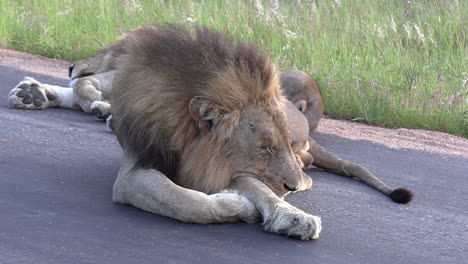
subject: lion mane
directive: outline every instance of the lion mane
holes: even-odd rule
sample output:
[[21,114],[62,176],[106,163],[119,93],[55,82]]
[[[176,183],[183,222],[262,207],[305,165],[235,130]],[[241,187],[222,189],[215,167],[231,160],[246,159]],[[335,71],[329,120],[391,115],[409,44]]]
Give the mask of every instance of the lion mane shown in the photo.
[[[171,25],[163,27],[147,27],[140,29],[138,34],[128,35],[128,54],[123,56],[119,70],[113,84],[113,101],[114,130],[121,145],[136,157],[138,166],[157,169],[181,186],[209,193],[221,191],[229,185],[232,165],[227,157],[233,155],[227,145],[218,143],[228,142],[240,117],[240,111],[247,103],[264,104],[266,112],[272,110],[282,97],[276,68],[268,56],[250,45],[234,42],[223,34],[204,28],[197,28],[194,33],[181,26]],[[210,130],[213,125],[217,129]]]

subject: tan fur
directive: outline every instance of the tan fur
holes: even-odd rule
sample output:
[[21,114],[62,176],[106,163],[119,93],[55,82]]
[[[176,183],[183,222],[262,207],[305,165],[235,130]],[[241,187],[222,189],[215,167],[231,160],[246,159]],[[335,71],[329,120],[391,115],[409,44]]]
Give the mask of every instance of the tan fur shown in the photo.
[[[272,129],[256,130],[268,134],[275,132],[268,137],[258,140],[281,139],[271,145],[288,154],[281,158],[293,160],[288,137],[287,122],[280,103],[282,98],[275,66],[263,55],[256,54],[242,46],[233,46],[223,51],[219,58],[213,56],[211,61],[201,63],[196,60],[195,65],[185,65],[185,58],[176,51],[170,61],[165,64],[159,60],[149,61],[148,52],[163,56],[172,49],[164,50],[164,40],[188,48],[192,48],[191,56],[206,59],[205,52],[210,52],[210,39],[221,48],[232,45],[216,33],[200,30],[195,37],[186,36],[186,32],[176,27],[169,30],[178,32],[178,36],[172,36],[167,32],[153,28],[142,30],[142,38],[133,37],[128,49],[129,54],[122,59],[119,71],[126,74],[116,75],[113,85],[113,97],[114,131],[123,147],[133,151],[146,166],[163,166],[167,164],[154,164],[146,162],[147,156],[151,156],[153,150],[146,151],[141,148],[157,148],[162,156],[174,155],[183,162],[170,164],[179,168],[173,175],[168,174],[178,185],[208,193],[218,192],[228,187],[233,177],[237,172],[232,168],[233,156],[242,155],[237,144],[225,144],[234,138],[245,137],[239,129],[241,121],[251,117],[243,116],[248,111],[259,114],[255,121],[270,120],[268,126]],[[205,76],[194,76],[190,82],[180,79],[185,72],[179,72],[180,67],[193,68],[200,71],[213,71]],[[208,132],[199,123],[199,117],[213,121],[215,129]],[[147,44],[155,40],[162,42],[161,46],[147,52]],[[297,168],[285,163],[286,167],[298,171],[291,176],[302,175]],[[283,191],[283,182],[274,187],[279,192]],[[194,113],[189,106],[194,106],[203,113]],[[264,170],[265,164],[256,164],[257,170]],[[297,186],[299,180],[290,180],[293,187]],[[165,145],[158,144],[161,140],[168,141]],[[211,116],[204,116],[206,108]],[[245,165],[236,164],[236,169]],[[192,100],[201,100],[201,104]],[[257,163],[264,159],[256,159]]]
[[[27,78],[11,91],[9,97],[11,105],[18,108],[39,109],[50,107],[80,108],[105,119],[111,112],[115,115],[108,119],[124,150],[121,168],[114,186],[113,201],[131,204],[141,209],[187,222],[204,223],[238,221],[255,222],[262,216],[266,230],[304,239],[317,239],[321,229],[320,218],[305,213],[280,199],[292,191],[303,191],[311,188],[313,180],[299,169],[312,165],[345,176],[358,178],[377,189],[391,196],[395,201],[408,202],[411,198],[405,190],[397,192],[404,197],[394,199],[393,191],[370,172],[361,166],[339,158],[319,146],[309,135],[314,132],[323,113],[323,102],[319,86],[311,76],[301,71],[283,71],[279,80],[276,68],[269,58],[244,44],[235,44],[219,34],[206,29],[199,29],[194,36],[181,27],[170,26],[161,30],[154,28],[140,28],[88,59],[79,61],[70,67],[73,93],[66,88],[42,84],[31,78]],[[24,85],[35,85],[48,101],[43,106],[25,105],[17,95]],[[108,101],[113,98],[112,110]]]
[[[79,61],[71,65],[69,69],[69,76],[72,80],[84,77],[112,71],[116,70],[118,67],[119,58],[123,55],[127,53],[127,38],[123,38],[113,44],[108,46],[97,52],[95,56],[85,59]],[[131,34],[135,33],[139,30],[137,30],[130,33]]]
[[309,123],[309,134],[312,134],[318,126],[320,118],[322,117],[324,106],[320,88],[316,80],[311,76],[305,72],[296,70],[282,72],[281,77],[281,84],[284,89],[285,96],[305,115]]
[[[49,107],[81,108],[85,111],[95,113],[99,118],[106,119],[111,113],[111,106],[106,101],[110,99],[111,84],[116,71],[105,72],[110,69],[118,68],[119,58],[128,53],[127,48],[128,42],[126,37],[121,40],[97,53],[95,57],[76,62],[70,71],[71,76],[85,76],[74,80],[94,79],[91,83],[95,84],[95,90],[101,92],[104,101],[94,101],[90,98],[91,92],[83,93],[83,91],[94,91],[81,84],[86,82],[72,82],[74,94],[69,93],[63,88],[41,84],[34,79],[34,83],[41,86],[41,90],[44,94],[49,93],[54,94],[57,99],[53,101],[49,101],[42,106],[24,105],[15,95],[21,90],[16,88],[23,84],[31,85],[30,78],[20,83],[11,92],[9,98],[11,105],[18,108],[35,109],[43,109]],[[305,168],[311,163],[315,166],[344,176],[357,178],[386,194],[391,196],[394,190],[386,185],[370,172],[361,166],[341,159],[325,150],[310,138],[307,143],[311,148],[306,152],[304,148],[306,144],[302,141],[292,141],[292,147],[301,167]],[[284,94],[307,119],[310,136],[314,132],[323,113],[323,102],[320,89],[317,82],[308,74],[302,71],[294,70],[281,72],[281,88]],[[305,121],[298,121],[293,117],[299,114],[291,112],[288,121],[295,137],[302,133],[301,139],[307,136],[302,130]],[[221,83],[233,79],[238,79],[235,72],[230,73],[226,72],[217,82]],[[404,198],[400,199],[403,203],[411,200],[412,193],[403,189]],[[301,182],[307,182],[307,186],[311,187],[311,180],[306,174]],[[138,29],[127,35],[138,34],[144,30]],[[169,111],[162,111],[167,115],[169,120],[173,120]],[[231,96],[241,98],[241,95],[231,91]],[[198,124],[201,130],[205,122],[199,120]],[[232,110],[231,115],[238,116],[238,112]],[[98,74],[87,75],[92,72],[103,72]],[[74,97],[70,100],[63,100],[70,96]],[[211,189],[206,186],[200,189]],[[303,184],[299,189],[304,190]],[[224,184],[215,184],[216,187]],[[192,184],[187,180],[188,185]],[[145,110],[142,106],[140,110]],[[239,82],[244,81],[240,78]],[[228,129],[229,125],[224,127]]]
[[[291,139],[276,69],[268,57],[249,45],[236,44],[221,34],[207,29],[197,29],[195,35],[178,25],[159,28],[144,28],[130,38],[126,55],[121,58],[118,71],[114,79],[112,96],[113,128],[129,162],[135,169],[126,172],[122,169],[114,185],[114,202],[129,203],[139,208],[185,221],[206,222],[230,221],[232,217],[218,204],[209,205],[209,217],[192,212],[193,208],[200,208],[203,202],[212,203],[205,196],[192,192],[196,190],[208,194],[215,199],[226,189],[238,193],[250,192],[251,186],[244,184],[247,177],[255,187],[256,195],[248,196],[263,217],[267,230],[305,239],[316,239],[321,229],[319,218],[305,213],[278,198],[294,190],[300,189],[304,181],[304,175],[291,148]],[[179,203],[188,203],[178,195],[189,195],[194,206],[182,210]],[[166,176],[179,186],[187,188],[184,192],[166,184],[163,180]],[[162,202],[167,187],[175,190],[169,195],[175,200]],[[238,211],[241,219],[251,218]]]
[[[311,136],[317,127],[320,119],[323,114],[324,107],[320,89],[317,82],[308,74],[302,71],[290,71],[282,72],[281,77],[281,83],[286,96],[308,120],[309,128],[308,150],[309,156],[304,150],[295,150],[295,152],[304,165],[310,162],[317,167],[347,177],[358,179],[387,195],[391,197],[395,202],[404,203],[411,201],[413,195],[411,191],[405,188],[392,189],[367,169],[362,166],[340,158],[326,150],[314,141]],[[290,130],[293,131],[303,130],[304,122],[293,118],[289,118]],[[292,116],[298,114],[293,112]],[[306,132],[301,132],[304,136]]]

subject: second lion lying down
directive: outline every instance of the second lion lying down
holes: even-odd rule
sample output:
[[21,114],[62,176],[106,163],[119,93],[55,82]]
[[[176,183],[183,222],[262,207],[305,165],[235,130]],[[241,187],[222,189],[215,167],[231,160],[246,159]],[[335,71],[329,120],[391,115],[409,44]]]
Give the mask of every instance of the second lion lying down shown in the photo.
[[[319,88],[311,76],[299,71],[284,72],[280,75],[269,57],[252,46],[236,42],[215,31],[199,27],[194,34],[181,26],[172,25],[158,28],[148,27],[137,29],[91,58],[77,63],[69,70],[73,89],[42,84],[28,77],[10,92],[9,101],[16,108],[39,109],[50,107],[78,108],[105,118],[112,113],[111,125],[124,152],[120,170],[113,189],[113,201],[126,203],[150,212],[191,223],[213,223],[239,221],[254,222],[262,220],[266,230],[305,240],[318,238],[321,230],[321,218],[306,213],[283,200],[284,196],[292,192],[309,189],[313,181],[301,170],[310,164],[346,176],[357,178],[390,196],[394,201],[405,203],[411,200],[411,192],[406,189],[391,189],[363,167],[341,159],[326,151],[309,136],[315,129],[322,114],[323,106]],[[112,109],[109,101],[112,97]]]

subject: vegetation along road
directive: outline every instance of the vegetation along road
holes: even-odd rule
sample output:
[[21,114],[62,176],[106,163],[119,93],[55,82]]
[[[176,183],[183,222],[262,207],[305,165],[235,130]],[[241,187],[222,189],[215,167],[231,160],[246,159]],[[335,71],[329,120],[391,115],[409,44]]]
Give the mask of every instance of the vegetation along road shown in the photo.
[[326,114],[335,118],[355,120],[388,127],[418,128],[441,131],[468,137],[468,15],[468,1],[451,0],[409,1],[394,0],[386,1],[369,0],[355,1],[337,0],[333,1],[305,0],[300,1],[259,0],[227,1],[211,0],[197,1],[175,0],[171,1],[147,0],[89,0],[83,1],[61,0],[29,1],[6,1],[0,5],[0,46],[67,60],[74,60],[90,56],[103,45],[109,44],[124,32],[142,25],[171,22],[195,25],[205,25],[227,31],[234,36],[254,42],[266,49],[282,70],[301,69],[313,75],[320,83],[326,104]]

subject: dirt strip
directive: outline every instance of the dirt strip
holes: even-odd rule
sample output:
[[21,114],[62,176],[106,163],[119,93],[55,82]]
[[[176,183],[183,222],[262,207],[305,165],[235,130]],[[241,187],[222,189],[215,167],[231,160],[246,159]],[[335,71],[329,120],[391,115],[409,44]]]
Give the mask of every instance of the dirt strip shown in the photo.
[[[468,157],[468,139],[451,135],[446,133],[412,129],[392,129],[370,126],[365,124],[327,118],[323,118],[318,128],[318,132],[335,135],[354,140],[367,140],[382,144],[395,149],[411,149],[458,155]],[[46,58],[42,56],[9,50],[0,48],[0,65],[14,67],[23,70],[51,76],[58,78],[67,78],[69,62],[61,60]]]
[[58,78],[68,78],[68,69],[70,62],[65,61],[56,59],[52,59],[37,55],[15,51],[6,49],[0,48],[0,65],[12,67],[23,70],[51,76]]
[[441,154],[453,154],[468,157],[468,139],[445,133],[424,130],[399,128],[400,129],[392,129],[373,126],[341,120],[335,120],[327,118],[323,118],[317,130],[319,132],[327,134],[332,134],[354,140],[367,140],[379,143],[395,149],[405,149],[403,148],[443,153]]

